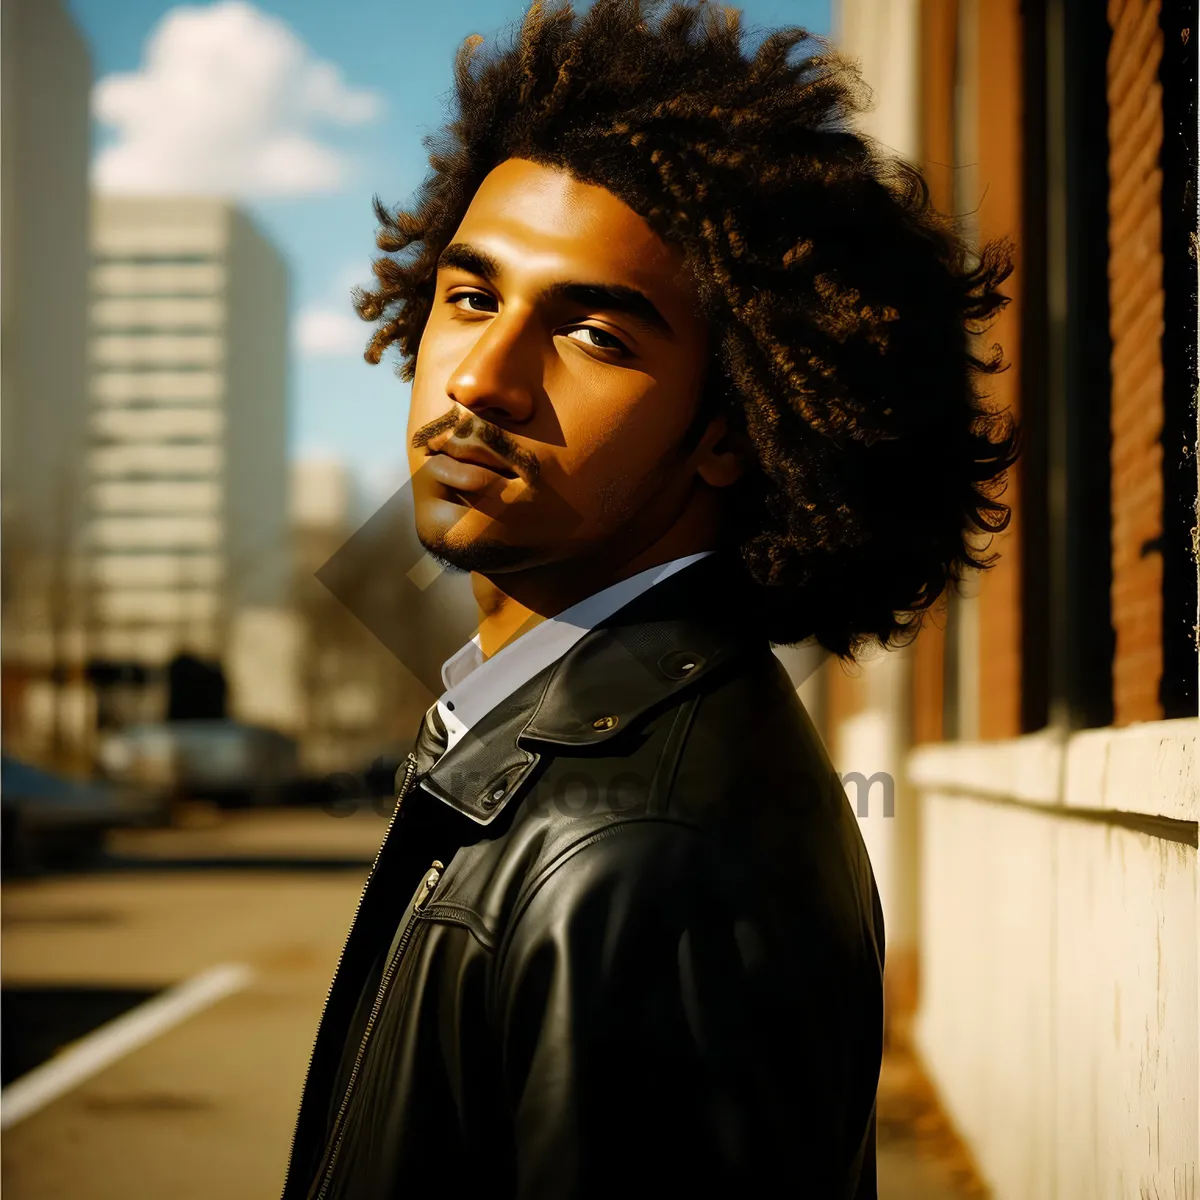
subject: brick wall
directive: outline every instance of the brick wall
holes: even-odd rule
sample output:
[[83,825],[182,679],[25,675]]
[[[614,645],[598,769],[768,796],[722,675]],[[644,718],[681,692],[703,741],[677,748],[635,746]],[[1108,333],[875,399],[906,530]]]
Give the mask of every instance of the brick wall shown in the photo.
[[1112,617],[1116,638],[1114,669],[1114,720],[1117,725],[1162,717],[1158,693],[1162,667],[1162,554],[1152,543],[1161,538],[1163,501],[1160,439],[1163,421],[1161,198],[1162,96],[1157,73],[1163,50],[1159,19],[1159,0],[1109,0],[1108,11],[1113,35],[1108,67],[1110,197],[1109,268],[1112,352]]

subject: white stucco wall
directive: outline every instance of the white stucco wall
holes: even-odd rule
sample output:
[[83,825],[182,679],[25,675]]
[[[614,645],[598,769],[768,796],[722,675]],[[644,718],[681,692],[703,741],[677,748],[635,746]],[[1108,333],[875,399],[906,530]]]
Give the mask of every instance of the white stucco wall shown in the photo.
[[[873,865],[885,918],[889,975],[896,981],[907,974],[916,951],[918,876],[916,860],[921,814],[918,800],[908,792],[904,761],[911,741],[906,700],[911,661],[907,650],[882,655],[864,664],[866,699],[863,710],[828,734],[828,746],[835,766],[843,777],[856,772],[868,779],[882,771],[894,780],[894,810],[885,816],[880,785],[873,786],[866,811],[858,821]],[[873,107],[860,120],[861,131],[901,158],[914,162],[919,156],[918,0],[840,0],[832,5],[833,39],[838,49],[859,64],[863,79],[873,94]],[[858,806],[857,785],[847,787],[851,805]]]
[[839,49],[859,62],[863,77],[873,94],[875,104],[862,123],[862,130],[904,159],[915,161],[919,153],[918,96],[918,0],[841,0],[833,5],[833,38]]
[[998,1200],[1195,1197],[1200,1134],[1197,984],[1197,818],[1200,807],[1200,721],[1187,719],[1084,732],[1064,742],[1046,733],[1006,742],[926,746],[909,757],[909,777],[923,794],[920,999],[917,1045],[945,1104]]
[[[863,709],[840,723],[831,740],[830,753],[855,813],[871,861],[884,915],[889,969],[900,962],[902,956],[915,952],[918,937],[917,906],[919,879],[916,856],[921,812],[906,777],[906,757],[911,738],[906,700],[911,690],[911,653],[907,648],[875,655],[859,665],[863,673]],[[883,776],[890,777],[892,808],[887,810]]]

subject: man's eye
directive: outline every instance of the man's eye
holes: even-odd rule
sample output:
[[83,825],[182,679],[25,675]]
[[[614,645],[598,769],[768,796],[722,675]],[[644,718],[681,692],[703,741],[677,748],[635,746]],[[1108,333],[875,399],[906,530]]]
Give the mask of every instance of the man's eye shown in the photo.
[[[580,326],[568,331],[566,336],[582,341],[592,348],[615,352],[623,356],[629,355],[628,348],[616,337],[606,331],[590,326]],[[446,302],[462,312],[481,313],[493,313],[497,311],[497,303],[494,297],[487,293],[475,291],[455,294],[448,297]],[[578,334],[586,335],[590,341],[574,337]]]
[[567,336],[572,338],[576,334],[590,335],[591,337],[601,339],[590,343],[593,348],[616,351],[625,354],[629,353],[626,346],[615,336],[597,328],[589,326],[581,326],[570,331]]
[[475,306],[463,307],[462,302],[480,301],[494,306],[495,302],[493,297],[485,293],[480,292],[458,293],[448,298],[449,302],[461,311],[470,312],[485,312],[494,311],[494,308],[480,308]]

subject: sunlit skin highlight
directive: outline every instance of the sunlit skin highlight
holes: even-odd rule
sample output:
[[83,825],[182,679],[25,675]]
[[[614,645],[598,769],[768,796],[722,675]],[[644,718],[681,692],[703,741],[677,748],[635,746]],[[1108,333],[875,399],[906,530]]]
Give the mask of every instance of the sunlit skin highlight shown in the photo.
[[[435,558],[471,573],[483,653],[489,657],[513,638],[602,588],[680,556],[716,548],[722,536],[723,490],[739,477],[745,464],[721,414],[712,418],[692,451],[681,446],[699,405],[710,352],[709,332],[679,252],[664,242],[639,215],[604,188],[581,182],[563,170],[512,157],[485,177],[438,265],[433,306],[417,355],[407,433],[418,538]],[[517,475],[496,478],[481,490],[459,491],[433,477],[432,458],[447,442],[484,443]]]

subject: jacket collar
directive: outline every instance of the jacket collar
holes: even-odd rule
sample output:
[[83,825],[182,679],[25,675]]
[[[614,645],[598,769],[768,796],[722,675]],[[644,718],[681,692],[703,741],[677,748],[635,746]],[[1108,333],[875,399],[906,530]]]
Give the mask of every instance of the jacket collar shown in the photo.
[[421,787],[478,824],[488,825],[500,814],[547,750],[595,746],[622,736],[644,713],[738,658],[768,647],[751,618],[742,564],[729,551],[717,551],[658,583],[596,626],[561,657],[487,714],[422,776]]

